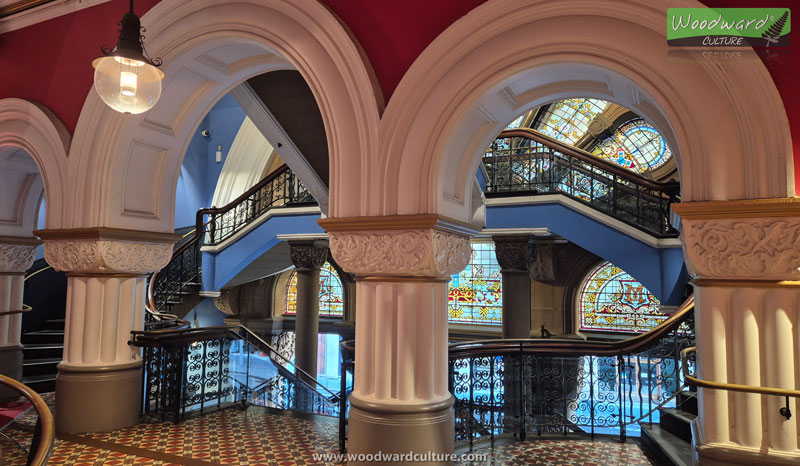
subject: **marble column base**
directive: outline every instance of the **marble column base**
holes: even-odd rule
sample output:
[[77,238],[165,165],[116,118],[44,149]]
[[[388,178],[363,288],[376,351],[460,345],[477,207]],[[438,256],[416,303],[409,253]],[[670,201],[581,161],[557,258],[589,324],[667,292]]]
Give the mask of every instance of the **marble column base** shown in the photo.
[[101,366],[95,367],[60,365],[56,383],[56,398],[55,415],[56,431],[60,433],[78,433],[110,431],[138,424],[140,419],[142,384],[142,361],[136,361],[123,365]]
[[[1,374],[16,380],[21,381],[23,372],[23,355],[21,346],[10,346],[0,348],[0,374]],[[0,386],[0,400],[11,398],[15,398],[20,395],[15,391],[4,386]]]
[[[373,404],[350,396],[351,405],[348,424],[348,454],[356,454],[373,455],[379,453],[391,455],[395,454],[404,455],[411,453],[423,455],[430,453],[453,455],[454,449],[454,413],[452,396],[444,402],[409,407],[396,404]],[[440,465],[451,465],[454,461],[404,461],[389,460],[389,464]],[[374,457],[371,462],[365,457],[363,461],[349,461],[348,465],[359,465],[376,464]]]
[[800,452],[790,452],[748,447],[731,443],[712,443],[702,444],[702,431],[699,424],[699,419],[695,419],[691,425],[692,429],[693,447],[696,466],[731,466],[748,465],[771,466],[787,466],[800,464]]

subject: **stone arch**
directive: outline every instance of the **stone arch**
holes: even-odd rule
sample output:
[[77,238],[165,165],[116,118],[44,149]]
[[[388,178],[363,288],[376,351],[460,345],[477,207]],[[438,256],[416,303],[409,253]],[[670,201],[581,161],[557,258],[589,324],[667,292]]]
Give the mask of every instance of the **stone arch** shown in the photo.
[[[567,1],[563,2],[491,0],[468,13],[439,36],[413,64],[393,95],[381,122],[382,159],[373,165],[372,176],[378,180],[362,203],[374,215],[437,213],[465,221],[470,220],[472,179],[481,154],[494,136],[510,121],[525,110],[559,98],[586,96],[605,99],[624,105],[654,123],[676,152],[684,201],[785,197],[794,195],[792,150],[788,122],[781,98],[762,62],[753,52],[744,52],[738,62],[710,61],[701,57],[673,56],[684,52],[667,47],[665,34],[666,6],[644,1]],[[680,6],[702,6],[699,2],[684,0]]]
[[36,227],[38,211],[42,195],[46,197],[48,203],[46,220],[48,228],[59,228],[65,220],[61,215],[67,180],[67,154],[71,138],[68,131],[61,121],[48,109],[29,101],[15,98],[0,99],[0,147],[20,149],[29,155],[35,163],[38,170],[37,174],[30,174],[20,181],[19,186],[3,186],[16,191],[3,194],[3,198],[15,202],[18,213],[17,217],[18,226],[10,226],[1,230],[9,236],[29,236]]
[[[152,110],[140,115],[122,115],[105,106],[92,88],[89,93],[78,121],[70,159],[73,171],[83,173],[81,186],[77,186],[68,206],[72,228],[99,226],[157,231],[172,231],[174,197],[180,165],[192,133],[204,115],[220,97],[250,77],[276,69],[296,69],[304,76],[317,100],[325,126],[331,154],[331,173],[337,173],[341,159],[365,157],[375,150],[378,116],[383,103],[377,85],[356,44],[336,17],[320,3],[312,0],[243,0],[221,3],[210,0],[166,0],[159,3],[141,18],[147,29],[147,45],[151,55],[163,57],[166,76],[161,100]],[[343,177],[359,178],[357,171]]]

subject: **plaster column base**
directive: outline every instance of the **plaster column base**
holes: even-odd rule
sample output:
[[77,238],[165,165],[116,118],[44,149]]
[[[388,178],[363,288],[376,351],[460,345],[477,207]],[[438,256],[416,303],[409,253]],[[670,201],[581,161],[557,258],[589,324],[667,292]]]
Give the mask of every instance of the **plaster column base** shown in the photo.
[[[351,405],[348,424],[348,454],[394,454],[405,455],[409,453],[424,455],[431,453],[441,455],[454,453],[454,417],[453,400],[452,396],[444,402],[410,407],[399,405],[373,404],[351,397]],[[394,461],[389,457],[390,464],[401,465],[452,465],[454,461]],[[366,457],[361,461],[349,461],[348,465],[362,465],[373,464],[381,458],[370,461]]]
[[[0,374],[1,374],[16,380],[21,381],[23,372],[23,355],[21,346],[0,347]],[[17,392],[6,387],[0,387],[0,400],[20,396]]]
[[56,431],[60,433],[104,432],[139,424],[142,387],[142,361],[137,361],[128,364],[108,366],[88,367],[60,365],[56,383],[56,396],[55,417]]

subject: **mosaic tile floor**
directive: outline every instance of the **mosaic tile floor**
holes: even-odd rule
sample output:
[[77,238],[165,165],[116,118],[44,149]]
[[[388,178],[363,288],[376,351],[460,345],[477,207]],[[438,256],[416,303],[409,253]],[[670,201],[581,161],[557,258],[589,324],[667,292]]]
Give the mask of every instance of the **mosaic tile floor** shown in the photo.
[[[142,424],[114,432],[59,436],[49,465],[90,466],[112,465],[163,466],[246,465],[258,466],[324,464],[314,459],[315,454],[338,453],[337,423],[332,419],[314,420],[278,415],[260,408],[251,408],[245,411],[233,408],[197,417],[176,424],[170,423]],[[536,439],[532,441],[496,443],[494,447],[476,445],[472,453],[486,456],[486,461],[460,461],[459,466],[496,465],[609,466],[650,465],[637,444],[573,439]],[[26,447],[30,444],[36,418],[30,410],[3,431]],[[0,446],[3,452],[4,466],[23,466],[27,457],[10,441],[0,436]],[[48,393],[46,399],[52,406],[53,396]],[[346,464],[329,462],[328,465]]]

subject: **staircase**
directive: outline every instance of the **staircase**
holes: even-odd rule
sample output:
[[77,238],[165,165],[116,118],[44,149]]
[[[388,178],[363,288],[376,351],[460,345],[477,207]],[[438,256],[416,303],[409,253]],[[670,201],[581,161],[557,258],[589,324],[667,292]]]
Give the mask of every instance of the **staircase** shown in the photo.
[[148,287],[147,309],[154,313],[168,313],[183,317],[203,299],[198,294],[202,287],[202,259],[201,247],[218,245],[229,240],[234,241],[237,234],[248,234],[263,216],[274,209],[315,204],[314,200],[296,176],[286,165],[282,165],[262,180],[225,206],[200,209],[196,215],[196,223],[194,231],[186,235],[174,252],[171,261],[162,270],[152,274]]
[[651,425],[644,423],[640,424],[642,433],[641,440],[642,449],[648,457],[660,466],[693,466],[691,422],[697,417],[698,409],[696,391],[685,390],[678,394],[676,408],[660,408],[660,423]]
[[20,337],[23,345],[23,383],[39,393],[53,392],[55,388],[56,377],[58,372],[57,367],[62,359],[64,345],[65,319],[52,319],[44,322],[40,330],[25,333]]

